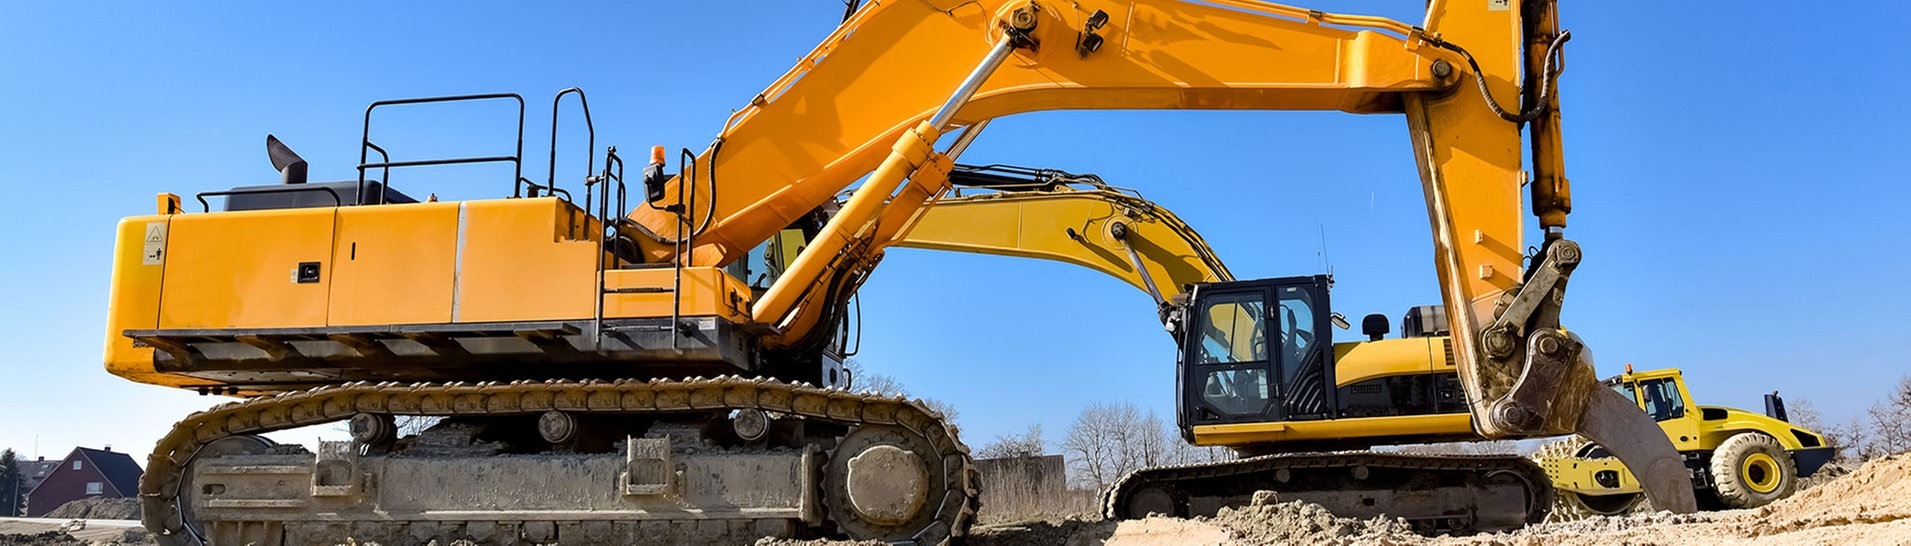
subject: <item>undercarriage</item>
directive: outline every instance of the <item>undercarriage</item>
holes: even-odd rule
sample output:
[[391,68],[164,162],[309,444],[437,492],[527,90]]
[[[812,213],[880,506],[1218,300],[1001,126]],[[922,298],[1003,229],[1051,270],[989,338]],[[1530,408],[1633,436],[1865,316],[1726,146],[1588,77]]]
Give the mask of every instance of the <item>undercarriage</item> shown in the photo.
[[[227,404],[184,420],[159,444],[141,484],[145,523],[163,544],[314,544],[353,540],[403,544],[465,540],[478,544],[655,544],[751,542],[760,537],[840,536],[937,545],[963,533],[976,508],[975,468],[967,451],[937,413],[913,401],[755,379],[721,377],[675,381],[461,383],[441,384],[353,383]],[[348,422],[354,440],[322,443],[316,454],[296,446],[277,446],[258,434],[298,427]],[[419,434],[398,439],[394,416],[440,416],[440,422]]]
[[1158,514],[1182,517],[1215,516],[1221,508],[1247,506],[1257,491],[1273,491],[1281,501],[1300,500],[1318,504],[1340,517],[1358,518],[1389,517],[1404,519],[1423,534],[1489,532],[1515,529],[1544,520],[1551,503],[1552,488],[1540,468],[1518,456],[1440,456],[1351,451],[1343,452],[1274,454],[1230,461],[1151,468],[1133,472],[1120,479],[1104,496],[1104,516],[1119,519],[1133,519]]

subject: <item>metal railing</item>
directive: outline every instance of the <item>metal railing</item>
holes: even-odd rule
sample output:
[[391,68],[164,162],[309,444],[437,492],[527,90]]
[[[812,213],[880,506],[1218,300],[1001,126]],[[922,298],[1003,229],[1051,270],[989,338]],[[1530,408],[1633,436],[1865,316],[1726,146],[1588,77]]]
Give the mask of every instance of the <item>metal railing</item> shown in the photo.
[[[585,94],[580,88],[571,87],[557,93],[552,101],[550,155],[546,185],[544,187],[551,191],[564,193],[568,201],[569,193],[558,188],[556,181],[557,157],[559,125],[559,106],[566,95],[575,94],[581,107],[587,130],[587,144],[586,151],[587,167],[585,171],[586,187],[586,197],[583,204],[588,208],[591,202],[589,180],[595,170],[594,163],[595,139],[594,126]],[[537,190],[534,186],[533,193]]]
[[299,184],[292,185],[268,186],[245,189],[199,192],[194,196],[202,206],[202,212],[209,212],[209,203],[205,198],[211,196],[224,196],[279,193],[314,192],[322,192],[330,196],[334,202],[334,207],[342,206],[342,198],[333,188],[322,186],[312,186]]
[[[602,336],[607,329],[604,325],[604,297],[615,294],[672,293],[672,311],[670,323],[660,330],[672,333],[672,351],[681,350],[681,340],[693,329],[682,320],[682,292],[683,274],[694,253],[696,222],[687,210],[697,196],[695,177],[697,161],[695,154],[685,147],[680,153],[678,198],[676,203],[660,207],[653,203],[646,203],[651,209],[671,213],[676,219],[677,231],[672,240],[673,285],[669,288],[641,286],[609,289],[606,285],[606,259],[598,260],[597,281],[598,294],[593,321],[593,344],[602,348]],[[624,180],[624,161],[617,155],[615,147],[609,147],[606,156],[606,165],[601,174],[587,181],[587,187],[600,183],[605,185],[596,202],[598,217],[601,221],[600,256],[608,256],[613,264],[619,259],[613,243],[620,234],[620,224],[628,221],[621,217],[614,220],[610,218],[611,193],[616,192],[617,212],[626,210],[627,186]]]
[[[357,205],[374,204],[385,204],[385,192],[380,192],[376,203],[368,203],[365,195],[366,171],[373,168],[384,168],[385,175],[384,186],[390,187],[389,169],[393,167],[407,167],[507,162],[513,164],[513,197],[523,197],[526,186],[533,188],[534,195],[539,186],[522,176],[523,137],[525,102],[521,96],[515,93],[480,94],[383,100],[374,102],[366,109],[362,134],[360,162],[357,167],[359,175],[357,183]],[[509,99],[517,103],[517,125],[515,154],[507,156],[487,156],[446,158],[400,161],[391,161],[384,148],[376,145],[370,140],[372,113],[381,106],[411,105],[419,104],[493,100]],[[377,149],[384,159],[376,163],[368,163],[369,150]]]

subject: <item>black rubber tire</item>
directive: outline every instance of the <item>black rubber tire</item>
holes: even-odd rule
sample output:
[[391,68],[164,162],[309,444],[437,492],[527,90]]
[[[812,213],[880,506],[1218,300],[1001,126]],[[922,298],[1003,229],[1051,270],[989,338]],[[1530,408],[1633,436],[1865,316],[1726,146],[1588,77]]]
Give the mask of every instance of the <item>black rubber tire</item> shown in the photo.
[[1790,496],[1796,489],[1797,479],[1795,463],[1781,445],[1770,436],[1752,432],[1743,432],[1730,437],[1715,450],[1710,461],[1709,470],[1717,497],[1728,508],[1754,508]]

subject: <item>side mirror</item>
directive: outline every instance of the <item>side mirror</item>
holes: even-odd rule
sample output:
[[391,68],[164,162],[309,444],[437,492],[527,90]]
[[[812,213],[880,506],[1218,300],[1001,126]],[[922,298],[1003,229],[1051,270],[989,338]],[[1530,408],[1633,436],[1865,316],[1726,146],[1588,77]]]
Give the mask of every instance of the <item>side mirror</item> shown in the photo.
[[1390,333],[1390,324],[1387,317],[1383,314],[1369,314],[1364,317],[1362,323],[1363,328],[1362,333],[1368,336],[1370,341],[1380,341],[1386,334]]
[[665,154],[663,146],[653,146],[651,153],[651,162],[644,168],[642,181],[645,189],[645,197],[646,201],[654,204],[664,199],[665,185],[668,179],[664,172],[664,162]]

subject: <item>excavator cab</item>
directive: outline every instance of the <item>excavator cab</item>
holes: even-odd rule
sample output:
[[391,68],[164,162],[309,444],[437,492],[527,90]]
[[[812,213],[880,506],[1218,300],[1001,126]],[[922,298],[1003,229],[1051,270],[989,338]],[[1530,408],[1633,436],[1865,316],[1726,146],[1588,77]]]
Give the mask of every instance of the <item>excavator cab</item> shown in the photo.
[[1332,328],[1328,326],[1328,278],[1323,276],[1281,278],[1199,285],[1192,294],[1191,311],[1182,327],[1180,376],[1183,424],[1198,425],[1326,418],[1332,377]]
[[1404,316],[1402,337],[1381,340],[1387,328],[1384,316],[1369,316],[1363,329],[1372,339],[1336,343],[1332,335],[1337,325],[1329,296],[1332,280],[1325,275],[1195,284],[1170,313],[1170,325],[1181,351],[1178,368],[1178,423],[1185,439],[1196,445],[1226,446],[1245,455],[1323,449],[1361,449],[1378,445],[1469,439],[1473,434],[1452,354],[1452,343],[1439,306],[1414,307]]

